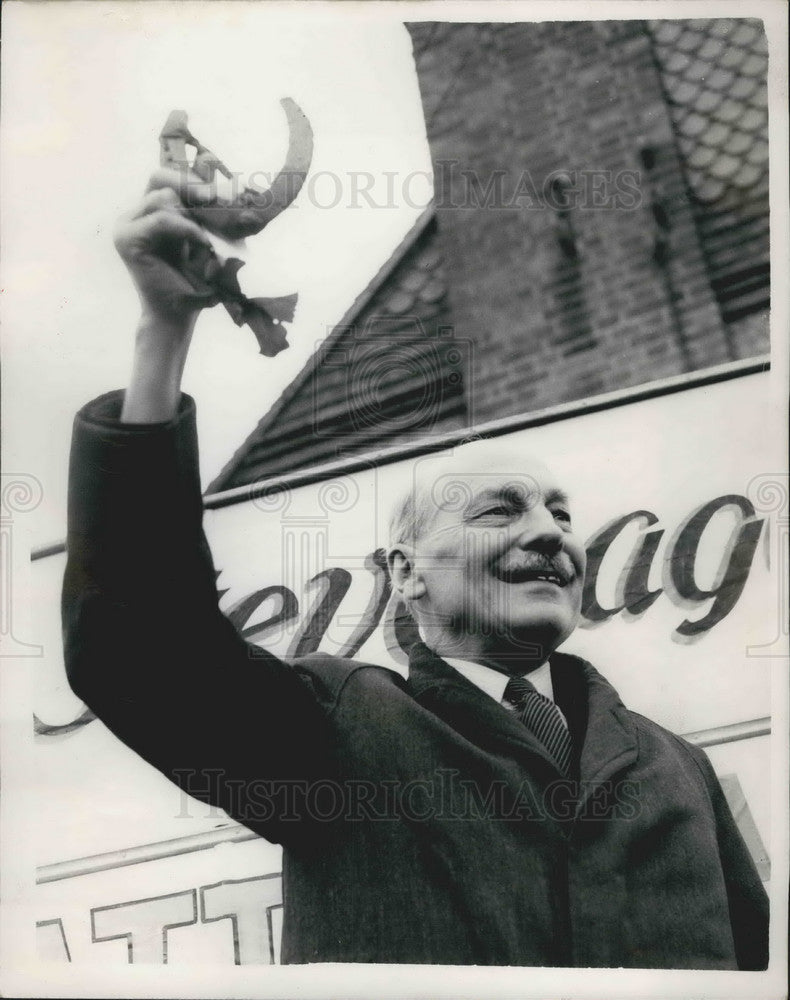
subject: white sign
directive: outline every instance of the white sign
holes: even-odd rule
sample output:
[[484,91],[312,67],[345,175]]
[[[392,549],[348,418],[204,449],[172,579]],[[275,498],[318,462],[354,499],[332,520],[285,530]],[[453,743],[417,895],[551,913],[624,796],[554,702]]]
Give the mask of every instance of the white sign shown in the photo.
[[[774,456],[763,430],[761,403],[768,375],[751,375],[509,433],[515,463],[520,450],[543,456],[572,497],[576,529],[587,541],[589,565],[582,624],[563,648],[590,659],[619,690],[626,705],[711,748],[711,757],[727,788],[764,877],[768,877],[769,827],[770,664],[784,635],[777,560],[781,543]],[[73,870],[93,872],[44,883],[37,901],[38,939],[44,954],[86,960],[174,961],[176,941],[192,941],[184,952],[220,937],[214,921],[235,919],[234,961],[270,961],[274,946],[274,877],[280,870],[278,850],[268,845],[265,865],[249,843],[200,852],[199,863],[179,855],[196,836],[225,836],[229,820],[216,809],[187,798],[110,734],[70,692],[64,676],[55,616],[63,555],[35,563],[45,658],[40,661],[36,701],[38,858],[42,880],[56,875],[60,863],[170,840],[179,864],[151,860],[122,868],[123,855],[108,857],[99,875],[90,859]],[[207,511],[206,527],[217,567],[221,605],[249,640],[287,657],[319,650],[358,657],[405,672],[409,629],[391,592],[381,555],[389,502],[434,455],[428,455]],[[240,875],[230,863],[233,852],[250,851],[255,859]],[[256,899],[255,946],[248,943],[244,914]],[[87,907],[84,886],[92,879],[97,887]]]

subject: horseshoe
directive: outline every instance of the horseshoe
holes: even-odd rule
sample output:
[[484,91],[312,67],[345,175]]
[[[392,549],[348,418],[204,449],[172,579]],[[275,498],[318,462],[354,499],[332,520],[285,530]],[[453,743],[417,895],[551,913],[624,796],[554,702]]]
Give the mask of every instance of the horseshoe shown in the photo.
[[[228,240],[236,240],[258,234],[294,201],[302,187],[312,160],[313,134],[309,121],[296,103],[289,97],[280,100],[289,123],[289,146],[285,164],[268,189],[246,188],[229,203],[218,200],[214,204],[189,208],[192,216],[209,231]],[[211,249],[189,245],[182,259],[181,270],[196,290],[215,292],[237,326],[248,324],[255,335],[261,354],[271,357],[288,347],[282,324],[293,319],[297,298],[296,294],[275,298],[247,298],[240,290],[237,274],[243,262],[237,258],[222,259]],[[218,171],[231,180],[233,176],[228,167],[189,132],[187,112],[175,110],[170,113],[159,138],[161,166],[178,169],[190,169],[207,183],[213,182]],[[186,145],[194,147],[195,156],[190,168],[186,152]]]
[[[312,161],[313,149],[313,133],[309,121],[295,101],[285,97],[280,102],[286,114],[289,127],[289,145],[285,164],[268,189],[262,190],[248,186],[229,203],[219,201],[215,204],[190,208],[192,215],[210,231],[228,240],[236,240],[256,235],[292,203],[302,188]],[[187,125],[187,114],[182,111],[172,111],[160,136],[160,165],[182,169],[188,166],[185,145],[192,145],[197,152],[191,169],[206,182],[213,182],[217,170],[230,180],[234,176],[219,158],[193,136]]]

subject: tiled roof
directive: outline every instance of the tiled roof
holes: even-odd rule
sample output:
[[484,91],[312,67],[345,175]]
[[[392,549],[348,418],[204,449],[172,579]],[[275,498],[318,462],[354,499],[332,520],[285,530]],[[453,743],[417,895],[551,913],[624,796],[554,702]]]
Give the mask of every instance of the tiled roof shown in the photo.
[[700,200],[710,202],[720,198],[728,186],[745,191],[767,180],[768,162],[767,41],[760,21],[739,19],[705,20],[650,21],[649,25],[681,152],[685,161],[689,185]]
[[768,155],[767,40],[760,20],[725,18],[647,22],[687,181],[694,203],[694,215],[712,287],[724,322],[729,325],[768,310],[770,302]]
[[249,484],[296,469],[401,441],[407,436],[465,425],[464,359],[454,341],[446,299],[447,285],[442,256],[437,244],[433,209],[426,212],[298,375],[209,487],[209,493]]

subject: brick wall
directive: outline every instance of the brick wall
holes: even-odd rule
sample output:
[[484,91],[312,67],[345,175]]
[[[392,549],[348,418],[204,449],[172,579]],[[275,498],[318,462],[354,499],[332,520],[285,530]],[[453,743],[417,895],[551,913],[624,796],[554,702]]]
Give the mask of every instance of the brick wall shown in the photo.
[[424,22],[410,25],[435,173],[438,232],[448,259],[456,337],[470,340],[475,348],[467,378],[468,405],[473,422],[531,410],[716,364],[766,350],[765,332],[756,321],[741,325],[741,332],[726,329],[711,285],[665,92],[644,21],[519,24],[454,24]]
[[420,223],[303,372],[289,387],[211,486],[214,491],[365,451],[765,353],[768,349],[767,101],[765,95],[765,39],[759,22],[741,19],[666,22],[619,21],[476,24],[425,22],[409,25],[435,173],[435,212],[430,224]]

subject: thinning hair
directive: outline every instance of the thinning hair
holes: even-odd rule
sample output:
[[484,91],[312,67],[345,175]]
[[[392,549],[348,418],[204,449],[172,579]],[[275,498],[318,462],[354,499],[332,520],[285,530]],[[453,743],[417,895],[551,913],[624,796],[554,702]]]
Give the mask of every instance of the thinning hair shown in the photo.
[[415,481],[411,488],[403,493],[396,501],[390,514],[389,529],[389,545],[394,546],[401,543],[414,544],[422,535],[428,527],[431,520],[431,504],[424,484],[419,482]]
[[544,463],[533,455],[511,450],[499,440],[473,435],[465,439],[449,453],[431,457],[428,465],[416,465],[411,484],[395,501],[391,510],[389,525],[389,545],[393,547],[401,543],[414,544],[431,526],[440,508],[441,500],[434,495],[434,487],[443,475],[473,471],[483,471],[488,467],[511,471],[516,481],[524,481],[524,463]]
[[[389,528],[389,545],[394,546],[400,543],[413,544],[422,536],[429,526],[436,511],[430,497],[430,488],[423,475],[415,474],[411,484],[395,501],[390,511]],[[480,434],[471,433],[460,441],[453,451],[440,457],[439,461],[447,462],[457,456],[457,449],[484,440]]]

